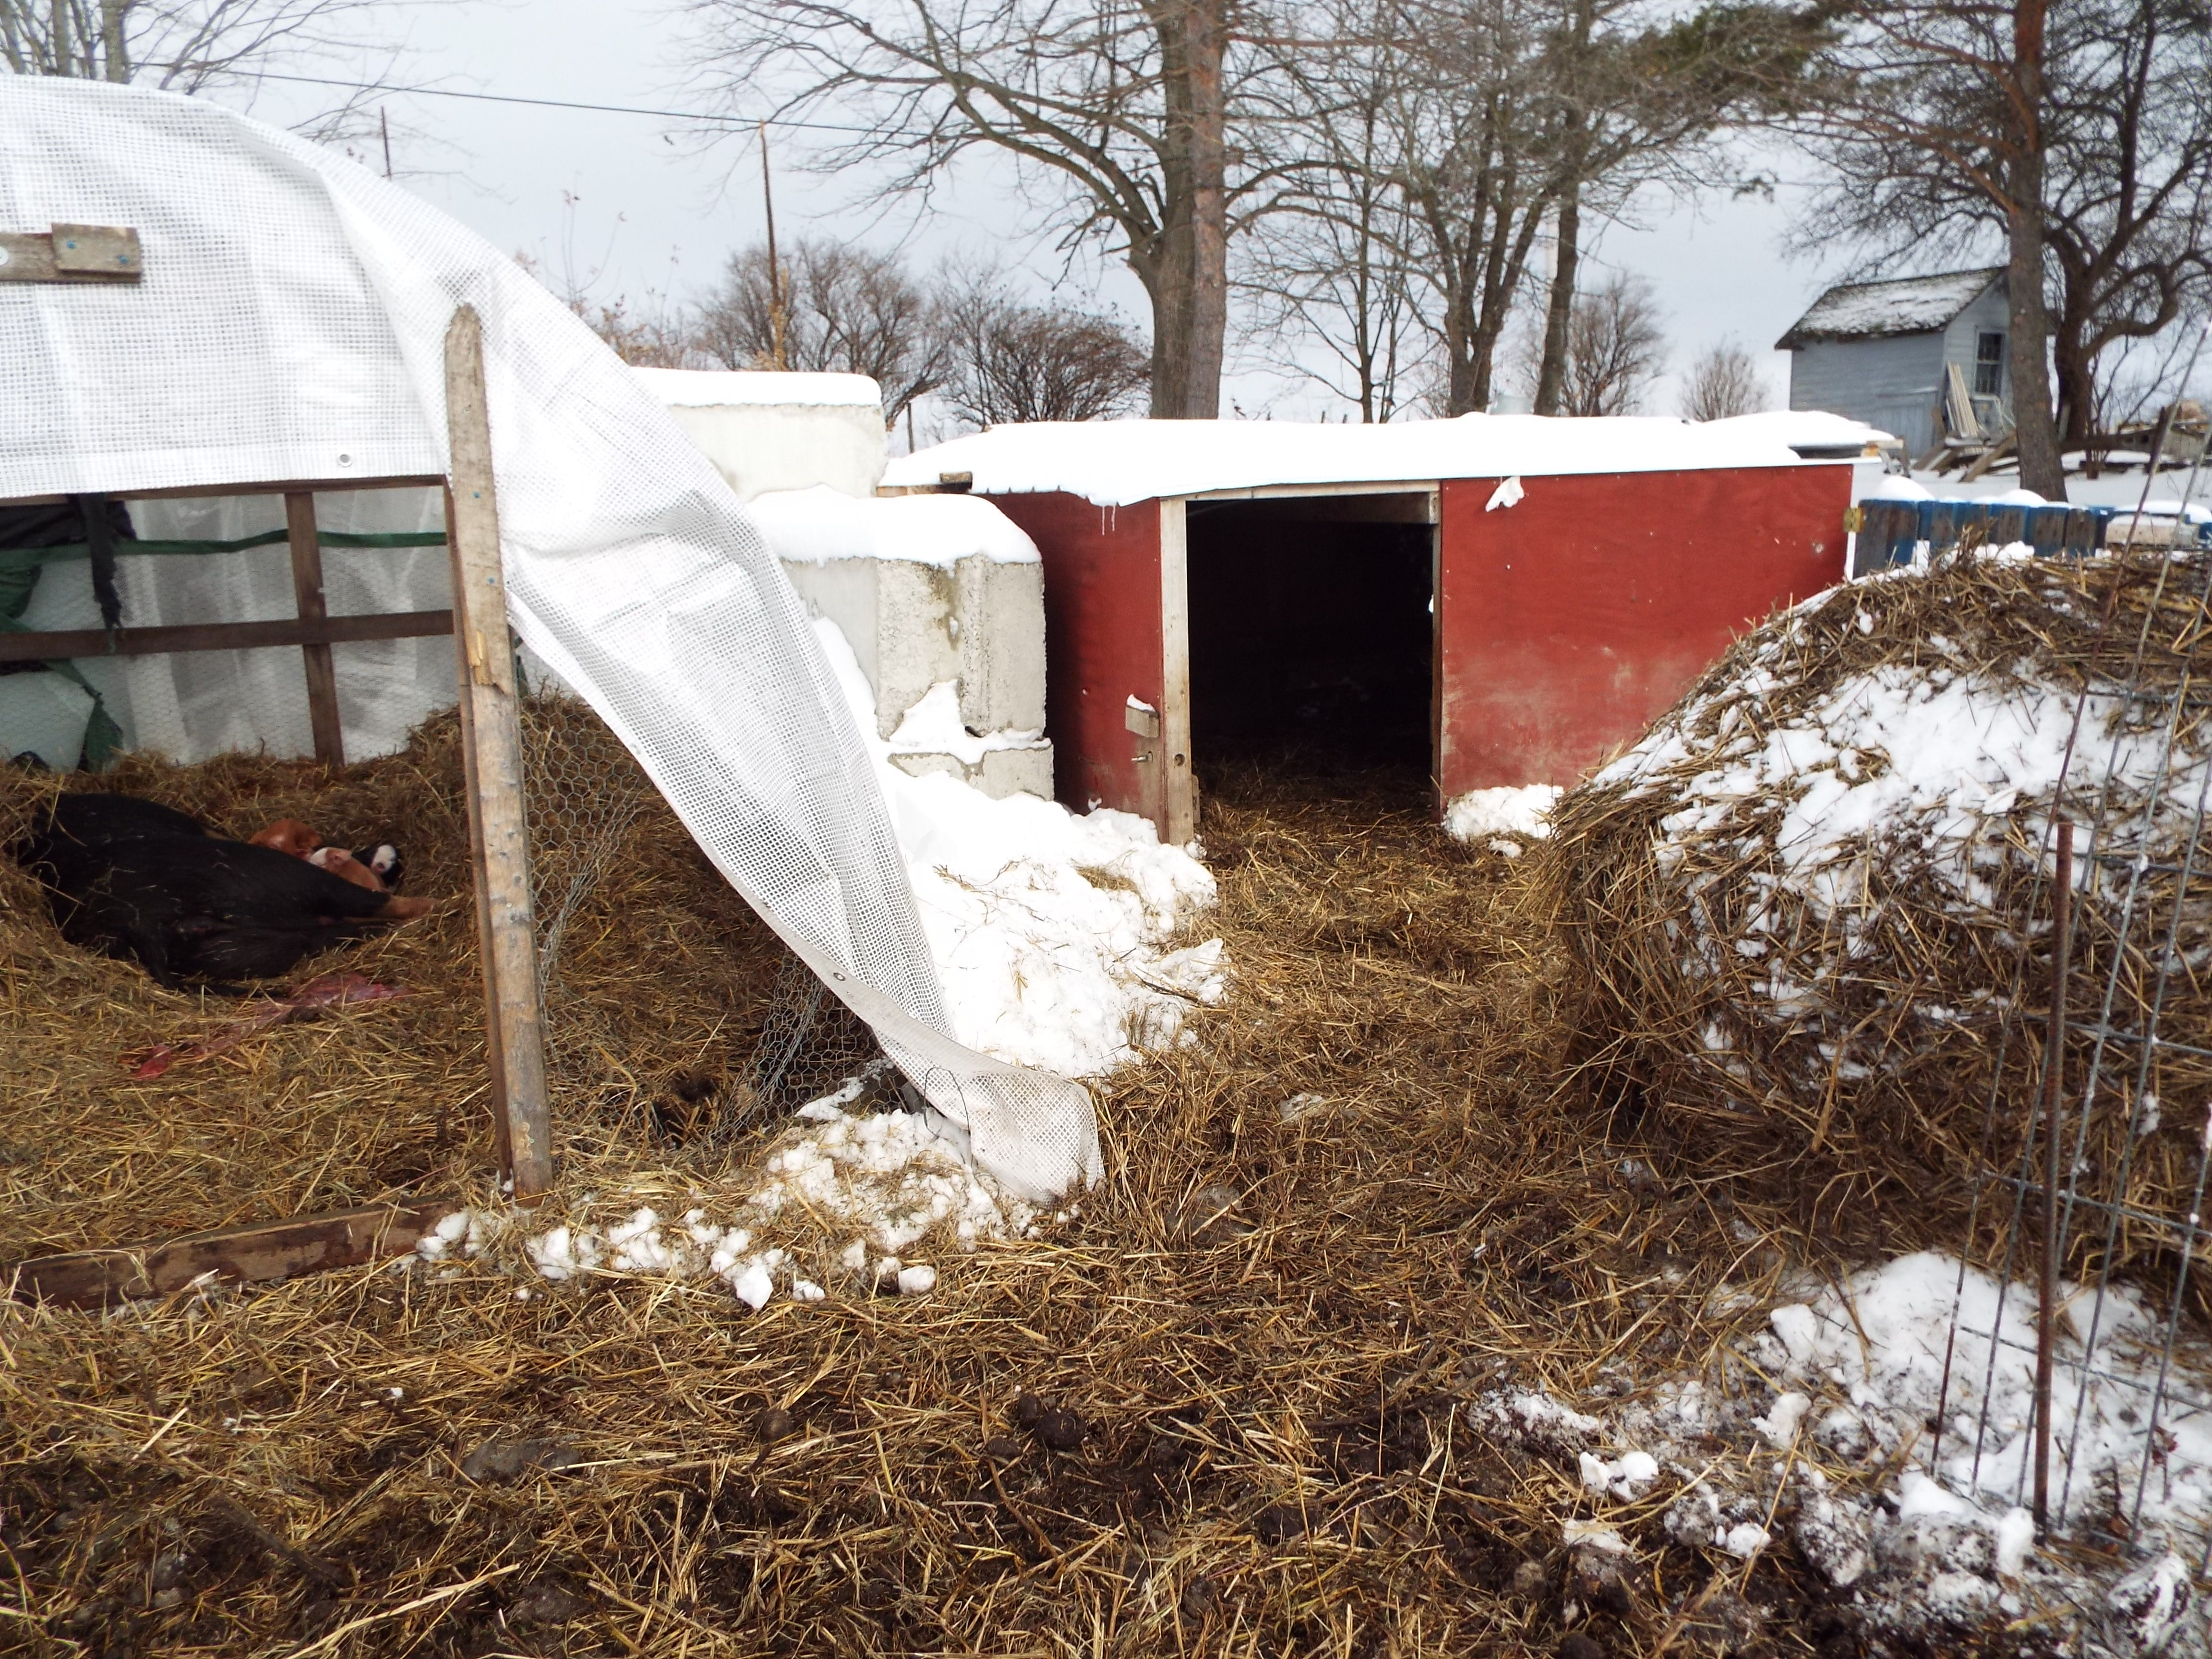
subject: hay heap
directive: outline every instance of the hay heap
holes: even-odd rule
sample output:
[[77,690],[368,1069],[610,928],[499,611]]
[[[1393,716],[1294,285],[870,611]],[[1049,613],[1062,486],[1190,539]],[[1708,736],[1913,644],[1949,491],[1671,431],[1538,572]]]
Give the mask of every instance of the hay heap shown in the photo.
[[[2205,668],[2205,562],[2142,559],[2069,563],[1967,556],[1928,571],[1843,587],[1772,620],[1745,638],[1632,750],[1561,802],[1545,855],[1567,947],[1580,971],[1582,1053],[1613,1099],[1694,1160],[1694,1172],[1791,1201],[1840,1239],[1898,1245],[1915,1237],[1961,1247],[1978,1170],[2014,1170],[2037,1096],[2050,981],[2050,837],[2055,792],[2077,721],[2064,811],[2079,826],[2067,1073],[2069,1106],[2079,1107],[2094,1024],[2108,996],[2113,1028],[2143,1030],[2156,1002],[2163,1036],[2212,1052],[2212,871],[2134,870],[2123,859],[2178,866],[2194,850],[2212,740],[2185,690]],[[2138,1088],[2134,1048],[2108,1048],[2078,1175],[2083,1191],[2178,1218],[2193,1208],[2212,1068],[2202,1056],[2162,1051]],[[2142,1222],[2117,1239],[2114,1266],[2165,1246],[2169,1230]],[[2002,1187],[1982,1204],[1984,1221],[2001,1225],[2014,1206]],[[2102,1219],[2076,1228],[2081,1253],[2104,1249]],[[2124,911],[2136,918],[2115,963]],[[2172,718],[2172,773],[2160,771]]]

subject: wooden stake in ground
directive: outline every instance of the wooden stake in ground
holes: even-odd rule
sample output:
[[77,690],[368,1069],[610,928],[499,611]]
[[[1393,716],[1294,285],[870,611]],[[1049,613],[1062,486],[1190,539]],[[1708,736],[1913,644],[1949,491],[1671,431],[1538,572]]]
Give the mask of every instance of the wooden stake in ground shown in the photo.
[[2063,820],[2056,826],[2056,867],[2052,922],[2052,992],[2047,1028],[2041,1104],[2046,1137],[2041,1272],[2039,1279],[2035,1383],[2034,1515],[2039,1534],[2047,1534],[2055,1325],[2060,1252],[2058,1192],[2062,1172],[2060,1108],[2069,965],[2074,825]]
[[460,687],[459,712],[487,1009],[487,1042],[498,1152],[518,1202],[532,1202],[550,1185],[551,1161],[536,938],[526,830],[517,678],[507,623],[484,380],[481,321],[473,308],[464,305],[455,313],[445,344],[450,454],[447,509]]

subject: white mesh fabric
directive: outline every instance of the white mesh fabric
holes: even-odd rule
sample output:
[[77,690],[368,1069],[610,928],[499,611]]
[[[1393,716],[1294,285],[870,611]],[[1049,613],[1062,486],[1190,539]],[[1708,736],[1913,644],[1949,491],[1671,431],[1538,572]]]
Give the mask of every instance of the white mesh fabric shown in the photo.
[[[187,764],[233,750],[294,758],[313,753],[302,658],[298,649],[261,649],[81,659],[76,667],[99,690],[128,748],[156,750]],[[290,554],[281,543],[226,554],[118,556],[116,581],[126,623],[132,627],[290,618],[297,613]],[[356,761],[398,751],[415,725],[455,702],[453,647],[448,637],[338,643],[332,648],[346,756]],[[325,593],[331,615],[434,610],[451,605],[450,562],[445,548],[325,549]],[[285,527],[281,495],[137,501],[129,503],[135,532],[146,539],[230,541]],[[337,532],[444,531],[442,501],[435,490],[380,489],[318,495],[319,527]],[[21,623],[33,629],[87,629],[101,626],[87,562],[47,566],[33,590]]]
[[969,1133],[977,1164],[1027,1197],[1053,1197],[1097,1168],[1096,1127],[1088,1095],[1073,1083],[990,1062],[948,1038],[939,991],[870,762],[788,582],[726,484],[613,354],[511,259],[446,216],[351,162],[202,101],[99,83],[0,76],[0,229],[40,230],[55,222],[133,226],[146,252],[144,281],[131,286],[0,283],[0,497],[300,478],[441,474],[445,469],[443,341],[455,307],[471,303],[482,316],[504,560],[516,630],[623,740],[720,870],[778,933],[863,1018],[939,1109]]

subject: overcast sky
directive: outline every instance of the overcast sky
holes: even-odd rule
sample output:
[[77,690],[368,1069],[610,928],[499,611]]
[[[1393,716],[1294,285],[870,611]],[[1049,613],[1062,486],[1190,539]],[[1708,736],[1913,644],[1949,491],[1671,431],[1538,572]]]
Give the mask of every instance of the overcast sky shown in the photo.
[[[763,226],[757,154],[750,138],[702,146],[679,123],[646,116],[563,111],[396,93],[384,100],[394,131],[393,164],[408,184],[504,248],[530,253],[552,277],[588,285],[594,299],[643,304],[648,292],[684,298],[707,285],[729,252],[759,240]],[[399,10],[408,42],[396,79],[460,91],[675,109],[696,106],[684,90],[680,12],[661,0],[439,0]],[[1678,368],[1709,343],[1731,337],[1758,352],[1777,407],[1785,399],[1787,357],[1767,349],[1822,287],[1822,267],[1786,261],[1778,247],[1794,191],[1785,187],[1776,202],[1713,195],[1693,205],[1656,199],[1641,205],[1642,226],[1607,228],[1593,251],[1597,264],[1637,271],[1654,282]],[[1049,244],[1011,234],[1036,221],[1003,172],[981,166],[961,175],[926,210],[883,213],[855,208],[856,180],[807,173],[800,146],[775,140],[779,233],[852,236],[929,265],[943,257],[994,258],[1024,264],[1039,290],[1058,283],[1072,303],[1109,306],[1138,324],[1146,321],[1142,294],[1123,269],[1093,259],[1066,273]],[[1231,375],[1227,394],[1243,411],[1307,419],[1343,409],[1278,374],[1246,364]],[[332,94],[320,88],[267,82],[252,106],[267,119],[297,121]],[[1655,391],[1650,412],[1674,412],[1672,383]]]

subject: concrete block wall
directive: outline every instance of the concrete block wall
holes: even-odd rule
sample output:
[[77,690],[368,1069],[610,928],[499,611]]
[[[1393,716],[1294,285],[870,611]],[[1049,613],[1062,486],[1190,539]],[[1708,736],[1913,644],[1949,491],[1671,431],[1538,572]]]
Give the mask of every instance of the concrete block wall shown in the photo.
[[[813,612],[837,623],[874,690],[878,738],[891,744],[893,762],[911,774],[950,773],[997,797],[1023,792],[1053,799],[1052,745],[1045,738],[1042,564],[1030,538],[987,501],[954,496],[875,497],[887,457],[879,389],[869,377],[842,374],[634,369],[754,513],[793,585]],[[949,684],[957,711],[933,693]]]
[[632,372],[661,401],[743,501],[763,494],[823,485],[855,497],[872,495],[886,466],[886,435],[879,388],[873,379],[859,374],[643,369]]
[[1031,541],[991,503],[968,496],[921,495],[850,501],[820,489],[764,496],[754,503],[756,514],[794,587],[811,611],[838,624],[875,694],[878,738],[890,744],[892,762],[911,774],[950,773],[996,797],[1022,792],[1053,798],[1052,745],[1045,737],[1045,675],[1042,564]]

